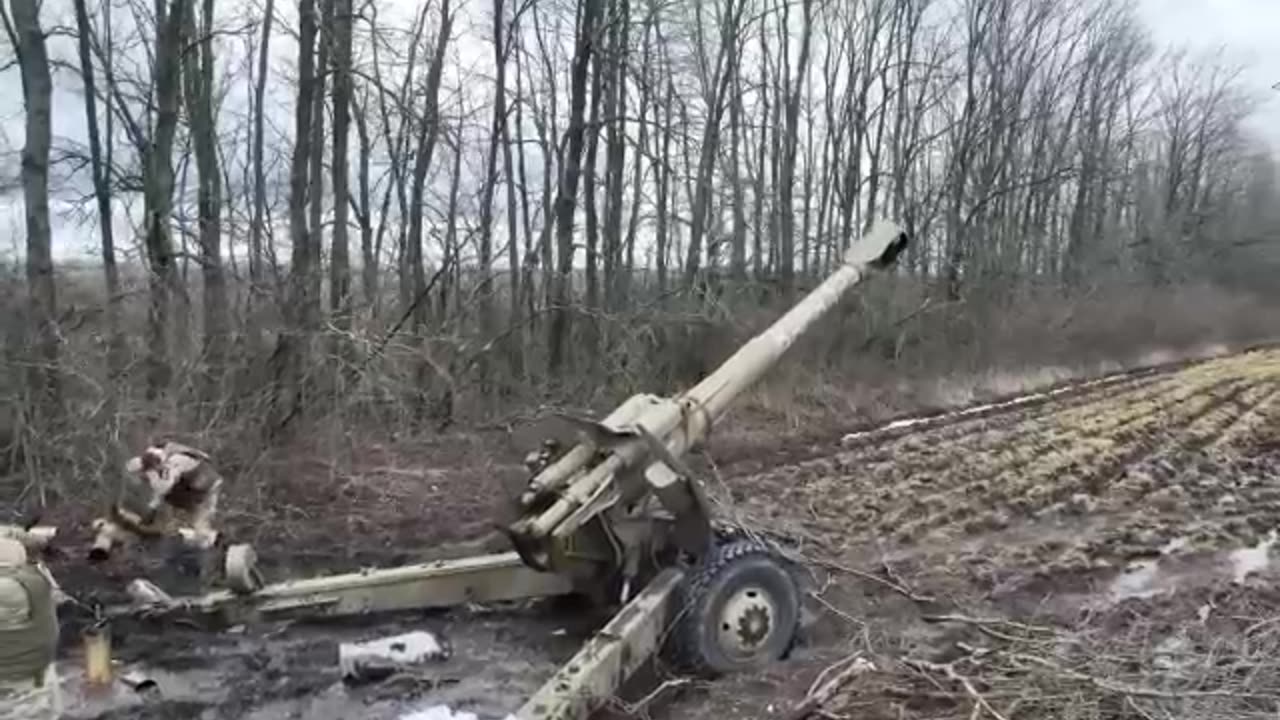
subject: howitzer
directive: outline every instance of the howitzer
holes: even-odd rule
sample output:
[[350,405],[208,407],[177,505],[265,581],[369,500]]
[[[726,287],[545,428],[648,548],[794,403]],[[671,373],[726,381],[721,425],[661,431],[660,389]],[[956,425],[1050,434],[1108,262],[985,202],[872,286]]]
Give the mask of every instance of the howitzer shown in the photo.
[[262,585],[249,546],[239,545],[228,549],[225,570],[230,590],[174,602],[167,608],[256,616],[290,613],[339,614],[431,607],[583,592],[623,606],[607,624],[515,714],[522,720],[581,719],[607,698],[670,637],[676,658],[693,668],[715,674],[751,667],[786,655],[799,625],[800,593],[785,563],[761,542],[720,536],[701,485],[680,458],[702,441],[731,404],[776,364],[786,350],[870,273],[892,264],[908,240],[894,224],[882,221],[847,251],[839,268],[766,330],[753,338],[701,381],[675,399],[642,394],[631,397],[602,420],[558,415],[563,454],[543,457],[519,500],[521,515],[504,529],[515,552]]

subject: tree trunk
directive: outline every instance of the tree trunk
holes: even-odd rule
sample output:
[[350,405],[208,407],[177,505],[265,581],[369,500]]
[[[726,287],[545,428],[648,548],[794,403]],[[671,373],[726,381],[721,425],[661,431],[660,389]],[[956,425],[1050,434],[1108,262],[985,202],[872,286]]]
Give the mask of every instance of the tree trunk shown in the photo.
[[685,285],[691,287],[697,282],[700,271],[703,240],[710,214],[712,186],[716,155],[719,149],[720,127],[726,104],[725,100],[733,74],[728,67],[730,58],[735,52],[741,18],[746,5],[745,0],[729,1],[725,9],[720,30],[720,46],[713,75],[710,79],[706,96],[707,114],[703,131],[690,218],[690,239],[685,264]]
[[86,118],[94,193],[98,211],[104,277],[107,296],[106,313],[108,332],[107,368],[110,387],[114,387],[114,381],[122,373],[124,366],[124,340],[121,332],[119,307],[120,295],[119,274],[115,254],[109,167],[104,160],[101,135],[99,131],[97,108],[97,91],[90,47],[91,30],[85,0],[75,0],[75,6],[81,79],[84,85]]
[[[263,233],[266,220],[266,182],[263,153],[265,114],[265,94],[269,69],[268,64],[271,32],[274,15],[274,0],[266,0],[262,18],[261,45],[257,62],[257,76],[255,80],[253,106],[252,153],[254,193],[252,217],[250,228],[250,301],[256,308],[257,300],[256,295],[264,291],[266,275],[264,268]],[[255,337],[259,328],[251,327],[247,331]]]
[[740,156],[742,138],[741,131],[743,108],[743,94],[738,44],[736,37],[730,48],[729,63],[731,97],[729,101],[730,125],[730,168],[726,179],[732,186],[733,223],[730,268],[731,276],[738,281],[744,281],[746,277],[746,221],[745,194],[742,182],[742,168]]
[[28,284],[29,320],[33,355],[29,383],[34,410],[41,415],[59,416],[61,403],[58,372],[58,334],[56,326],[56,295],[51,252],[51,235],[48,190],[49,161],[51,140],[51,111],[52,83],[44,33],[38,15],[40,3],[36,0],[10,0],[21,73],[25,113],[25,141],[22,153],[21,170],[25,210],[26,250],[26,272]]
[[564,366],[570,327],[570,288],[573,254],[573,222],[584,141],[588,67],[594,50],[594,42],[602,0],[581,0],[579,4],[579,24],[571,76],[570,117],[564,144],[568,149],[565,157],[555,204],[558,265],[552,277],[553,291],[553,303],[548,342],[549,348],[548,370],[551,377],[556,379]]
[[627,54],[629,41],[629,0],[615,0],[615,16],[612,20],[610,38],[610,81],[608,90],[606,172],[606,216],[604,225],[605,307],[610,312],[617,311],[622,255],[622,215],[625,156]]
[[[332,24],[333,52],[334,56],[333,105],[334,121],[332,155],[332,174],[334,223],[331,238],[330,263],[330,308],[335,326],[342,332],[351,328],[351,289],[349,251],[349,188],[348,145],[352,96],[352,0],[332,0],[333,6],[328,19]],[[341,359],[347,355],[347,345],[340,334],[336,341],[335,356]]]
[[323,217],[325,201],[323,160],[325,152],[325,105],[327,80],[331,67],[330,55],[333,41],[332,25],[334,10],[334,0],[321,0],[321,20],[318,27],[315,71],[311,118],[313,138],[310,145],[311,155],[309,159],[310,184],[308,192],[309,212],[309,241],[314,265],[306,279],[309,286],[308,301],[314,305],[308,310],[316,319],[314,331],[319,332],[321,328],[320,321],[323,316],[322,305],[322,279]]
[[295,105],[294,147],[290,167],[289,211],[291,250],[289,298],[285,306],[285,331],[279,340],[277,377],[278,384],[272,423],[278,429],[303,410],[306,400],[303,370],[308,365],[310,332],[319,320],[312,311],[318,302],[310,297],[309,277],[316,261],[310,240],[307,212],[308,165],[313,140],[312,123],[313,104],[312,97],[315,92],[315,48],[316,20],[314,0],[299,0],[299,36],[298,93]]
[[779,201],[781,208],[780,246],[779,253],[782,289],[785,297],[789,297],[794,288],[794,218],[793,193],[798,137],[798,123],[800,95],[805,83],[813,22],[812,18],[813,0],[804,0],[800,54],[795,79],[788,94],[785,119],[785,144],[782,150],[782,165],[780,174]]
[[[521,327],[521,310],[522,278],[518,240],[520,236],[517,203],[517,171],[514,163],[506,100],[506,66],[509,53],[509,46],[519,31],[514,22],[511,31],[511,39],[504,38],[503,0],[494,0],[495,21],[494,26],[494,43],[496,68],[495,89],[495,115],[498,119],[498,132],[502,149],[507,189],[506,197],[509,279],[508,299],[509,309],[508,325],[513,329],[506,337],[507,356],[512,378],[517,382],[523,379],[524,371],[523,346],[520,333],[516,329]],[[526,246],[526,255],[532,254]]]
[[[410,224],[406,250],[413,286],[411,309],[415,331],[419,334],[418,340],[423,351],[423,359],[415,369],[417,386],[415,402],[415,415],[420,420],[427,411],[431,375],[439,370],[431,367],[426,331],[429,317],[428,287],[426,282],[423,237],[423,217],[426,176],[440,135],[439,104],[439,93],[448,41],[453,21],[449,0],[443,0],[440,9],[440,23],[435,42],[434,52],[427,72],[423,113],[418,129],[410,199]],[[451,262],[447,256],[442,262]],[[451,246],[446,252],[452,252]]]
[[148,317],[147,347],[150,351],[146,398],[154,400],[168,389],[171,378],[170,357],[170,328],[171,296],[177,285],[170,226],[174,177],[172,153],[179,113],[180,80],[179,76],[183,41],[182,24],[187,8],[186,0],[171,0],[167,13],[162,11],[157,18],[157,33],[155,57],[155,101],[157,109],[152,143],[147,155],[144,195],[147,252],[150,268],[150,303]]
[[[769,95],[769,50],[766,32],[762,24],[759,34],[759,41],[761,58],[760,67],[759,91],[761,96],[760,110],[759,139],[757,149],[757,164],[753,191],[754,219],[753,256],[752,261],[753,277],[758,282],[762,280],[765,274],[765,251],[764,241],[767,230],[764,217],[764,202],[766,183],[766,161],[768,157],[770,108]],[[770,244],[774,240],[770,234]]]
[[220,395],[221,380],[226,370],[230,329],[227,292],[221,254],[221,219],[222,191],[213,103],[213,73],[212,26],[213,0],[203,0],[202,26],[197,30],[195,7],[187,7],[184,18],[185,34],[187,38],[199,38],[199,48],[190,50],[183,58],[186,96],[198,173],[197,204],[203,286],[204,354],[205,369],[201,397],[206,403],[213,403]]
[[[362,290],[371,320],[376,320],[381,317],[381,308],[379,283],[380,255],[374,243],[371,190],[370,185],[370,167],[373,148],[365,114],[366,104],[357,103],[353,98],[352,105],[352,114],[355,118],[359,145],[358,192],[359,218],[361,232]],[[387,201],[389,201],[390,187],[388,187]]]
[[583,344],[588,350],[588,358],[594,359],[599,320],[596,314],[600,307],[599,274],[599,217],[598,213],[597,178],[600,116],[601,104],[605,91],[603,70],[606,61],[602,53],[594,53],[592,60],[592,73],[589,114],[585,131],[587,135],[586,139],[585,160],[582,167],[583,197],[585,216],[585,303],[588,313]]
[[[485,155],[485,174],[481,185],[478,271],[480,276],[477,292],[480,305],[479,312],[479,329],[482,342],[487,343],[494,336],[496,327],[492,280],[493,242],[493,204],[498,178],[497,161],[503,134],[501,128],[505,123],[505,106],[501,99],[502,91],[499,85],[504,79],[504,61],[501,44],[501,30],[503,22],[503,0],[494,0],[493,13],[493,37],[495,65],[499,78],[495,86],[495,99],[488,146]],[[483,394],[489,379],[489,364],[486,357],[480,356],[475,363],[475,370]]]

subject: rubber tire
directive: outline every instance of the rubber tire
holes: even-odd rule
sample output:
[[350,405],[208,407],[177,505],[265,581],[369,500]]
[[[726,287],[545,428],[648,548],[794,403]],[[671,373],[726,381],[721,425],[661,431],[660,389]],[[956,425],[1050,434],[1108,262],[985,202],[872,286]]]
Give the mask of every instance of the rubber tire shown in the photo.
[[[679,614],[671,637],[674,660],[685,671],[711,677],[754,669],[766,663],[785,658],[795,642],[800,626],[800,593],[794,578],[780,560],[768,547],[757,541],[745,539],[719,545],[695,566],[680,587],[676,608]],[[771,594],[777,606],[777,621],[772,636],[760,652],[744,662],[723,653],[715,640],[717,619],[721,606],[745,581],[757,584]]]

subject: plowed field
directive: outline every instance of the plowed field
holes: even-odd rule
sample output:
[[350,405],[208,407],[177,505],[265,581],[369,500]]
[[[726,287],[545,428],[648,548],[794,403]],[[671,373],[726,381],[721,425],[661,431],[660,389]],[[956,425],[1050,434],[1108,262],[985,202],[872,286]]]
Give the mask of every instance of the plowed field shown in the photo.
[[737,472],[731,457],[722,457],[717,494],[727,514],[774,537],[810,570],[815,620],[792,661],[761,678],[733,680],[673,696],[672,717],[777,717],[804,695],[823,669],[861,656],[877,668],[851,678],[822,710],[830,718],[1205,718],[1274,717],[1280,708],[1280,597],[1268,559],[1280,516],[1280,352],[1257,351],[1192,366],[1177,372],[1136,375],[1065,390],[1050,398],[852,435],[802,452],[794,462]]

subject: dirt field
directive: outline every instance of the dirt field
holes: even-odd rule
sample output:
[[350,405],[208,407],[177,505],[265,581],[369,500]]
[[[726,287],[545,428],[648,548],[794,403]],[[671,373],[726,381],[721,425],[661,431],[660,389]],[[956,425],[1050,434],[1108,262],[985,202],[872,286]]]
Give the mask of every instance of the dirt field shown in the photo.
[[[792,659],[764,673],[706,684],[663,675],[664,690],[617,703],[612,717],[781,718],[832,665],[862,656],[877,668],[850,681],[822,708],[827,718],[1273,718],[1280,707],[1280,596],[1266,558],[1280,519],[1280,351],[1266,350],[1203,362],[1175,372],[1149,372],[1069,387],[1039,399],[849,435],[849,428],[815,428],[782,436],[754,426],[735,434],[732,417],[697,461],[724,516],[774,537],[786,553],[805,562],[811,614]],[[443,702],[487,717],[502,717],[568,657],[598,619],[541,606],[476,614],[470,611],[397,621],[396,627],[259,628],[213,638],[182,628],[165,637],[135,635],[117,638],[118,655],[156,676],[163,696],[75,699],[75,669],[68,670],[74,718],[394,718],[410,709]],[[365,449],[348,462],[289,468],[289,476],[227,511],[233,533],[258,545],[270,576],[384,564],[489,547],[483,542],[443,549],[441,543],[480,537],[500,512],[503,488],[520,478],[516,452],[494,452],[492,440],[453,438],[417,454]],[[347,690],[337,680],[335,639],[384,635],[417,622],[442,632],[456,652],[434,675]],[[156,577],[160,561],[133,558],[104,569],[69,562],[57,570],[81,600],[140,573]]]

